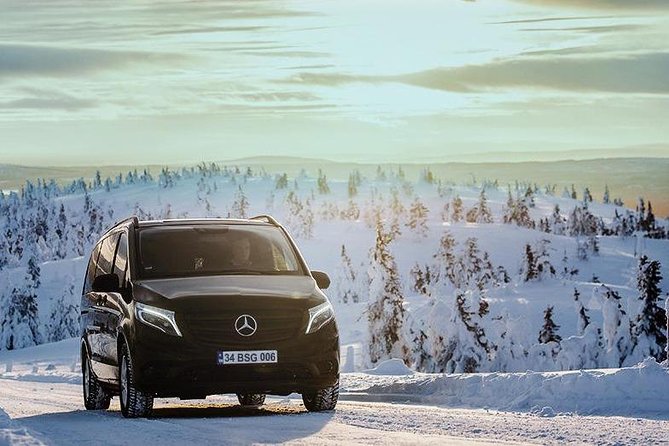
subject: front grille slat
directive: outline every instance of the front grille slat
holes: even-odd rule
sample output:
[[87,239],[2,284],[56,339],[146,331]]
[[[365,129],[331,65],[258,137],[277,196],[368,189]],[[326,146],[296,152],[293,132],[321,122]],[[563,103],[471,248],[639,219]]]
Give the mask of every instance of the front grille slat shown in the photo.
[[[293,338],[305,323],[305,315],[303,311],[280,312],[268,310],[256,310],[245,312],[227,312],[218,314],[190,312],[182,316],[184,326],[191,337],[200,345],[210,347],[241,346],[250,346],[262,344],[269,345],[274,342],[280,342]],[[248,314],[254,317],[257,323],[257,331],[251,336],[242,336],[235,330],[235,322],[241,314]]]

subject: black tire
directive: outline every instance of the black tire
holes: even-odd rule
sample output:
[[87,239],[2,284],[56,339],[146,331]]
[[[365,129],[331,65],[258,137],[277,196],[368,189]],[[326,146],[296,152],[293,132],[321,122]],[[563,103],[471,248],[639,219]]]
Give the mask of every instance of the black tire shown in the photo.
[[121,345],[121,354],[119,360],[119,395],[121,410],[124,417],[129,418],[145,417],[149,416],[153,407],[154,395],[143,392],[136,388],[132,364],[127,345],[123,342]]
[[237,395],[240,405],[246,407],[256,407],[264,405],[266,394],[254,394],[250,393],[244,394],[238,394]]
[[82,373],[83,393],[84,405],[87,410],[105,410],[109,408],[110,404],[111,396],[101,385],[97,379],[91,367],[91,362],[87,352],[86,348],[82,348],[81,361]]
[[338,400],[339,392],[339,378],[333,386],[324,388],[314,392],[304,392],[302,395],[303,402],[306,408],[310,412],[317,412],[331,410],[335,409]]

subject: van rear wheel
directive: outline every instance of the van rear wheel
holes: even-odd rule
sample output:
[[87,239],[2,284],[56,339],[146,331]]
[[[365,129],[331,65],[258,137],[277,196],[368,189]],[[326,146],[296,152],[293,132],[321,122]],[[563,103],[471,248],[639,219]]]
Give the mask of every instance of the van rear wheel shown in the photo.
[[266,394],[256,394],[250,393],[242,394],[238,393],[237,395],[240,405],[247,407],[257,407],[263,405],[265,400]]
[[101,385],[98,381],[91,367],[91,361],[85,348],[82,348],[82,356],[81,360],[83,391],[84,405],[87,410],[104,410],[109,408],[110,404],[111,396],[107,391],[103,389]]

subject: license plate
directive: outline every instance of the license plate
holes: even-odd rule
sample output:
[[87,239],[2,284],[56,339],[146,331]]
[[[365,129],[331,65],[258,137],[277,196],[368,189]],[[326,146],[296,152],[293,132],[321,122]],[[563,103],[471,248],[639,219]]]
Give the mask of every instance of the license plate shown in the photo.
[[278,363],[278,355],[276,350],[258,350],[256,351],[219,351],[217,357],[217,363],[220,365],[243,364],[253,364]]

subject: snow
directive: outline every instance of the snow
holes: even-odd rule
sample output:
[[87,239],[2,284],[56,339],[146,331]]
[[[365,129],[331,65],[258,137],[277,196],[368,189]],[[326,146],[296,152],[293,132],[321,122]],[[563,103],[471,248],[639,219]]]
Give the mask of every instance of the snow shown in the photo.
[[406,366],[402,360],[398,358],[393,358],[388,360],[380,362],[377,366],[371,369],[365,370],[364,373],[374,375],[411,375],[415,373]]
[[[15,371],[0,373],[0,444],[96,444],[102,442],[112,445],[131,444],[277,444],[456,444],[468,445],[509,443],[514,444],[667,444],[669,435],[669,371],[650,359],[631,368],[566,372],[483,373],[447,375],[418,373],[386,374],[402,371],[396,360],[385,361],[369,373],[346,373],[342,375],[343,392],[336,411],[326,413],[307,413],[298,397],[268,398],[268,404],[258,409],[244,409],[237,405],[236,396],[213,396],[197,401],[158,398],[152,418],[128,420],[121,417],[116,397],[109,411],[85,411],[82,403],[79,366],[73,371],[71,362],[79,347],[75,339],[18,350],[0,352],[0,367],[11,360]],[[46,371],[50,363],[56,369]]]

